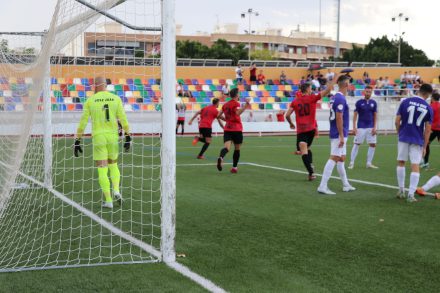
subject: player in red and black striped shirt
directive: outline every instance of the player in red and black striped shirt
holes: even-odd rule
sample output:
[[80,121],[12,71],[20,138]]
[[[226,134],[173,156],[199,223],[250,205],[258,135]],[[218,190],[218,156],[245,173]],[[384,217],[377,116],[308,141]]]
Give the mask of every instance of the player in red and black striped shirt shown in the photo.
[[212,101],[212,105],[205,107],[201,110],[195,113],[195,114],[190,120],[188,124],[191,125],[195,118],[200,115],[201,119],[199,123],[199,136],[195,137],[192,143],[195,146],[199,141],[204,143],[200,152],[197,157],[197,159],[204,159],[203,155],[208,148],[212,140],[212,123],[216,118],[222,129],[224,127],[223,124],[219,118],[217,118],[219,112],[217,108],[219,104],[219,99],[215,97]]
[[217,163],[217,169],[222,172],[222,166],[223,160],[225,156],[229,151],[232,143],[234,143],[233,166],[230,173],[237,173],[238,169],[237,167],[240,156],[240,148],[243,141],[243,128],[240,116],[246,109],[249,104],[249,99],[246,100],[246,105],[245,103],[242,107],[238,101],[239,99],[239,92],[237,88],[235,88],[230,91],[230,97],[233,99],[224,104],[218,116],[222,120],[226,121],[226,125],[224,127],[224,147],[221,151]]
[[[307,83],[301,84],[300,91],[292,102],[289,109],[286,114],[286,119],[289,124],[291,129],[297,129],[297,143],[299,146],[301,153],[303,162],[309,174],[309,182],[317,178],[314,174],[312,153],[310,149],[311,146],[316,133],[317,126],[316,119],[316,104],[323,96],[327,96],[330,92],[333,86],[333,82],[330,82],[326,89],[317,94],[313,94],[312,91],[311,84]],[[291,119],[291,114],[295,111],[296,123],[296,128]]]

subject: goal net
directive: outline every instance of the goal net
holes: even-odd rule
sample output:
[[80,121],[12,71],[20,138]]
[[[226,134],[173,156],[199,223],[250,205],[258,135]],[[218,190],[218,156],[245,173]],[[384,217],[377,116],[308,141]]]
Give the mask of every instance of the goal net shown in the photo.
[[[10,271],[123,263],[174,261],[174,179],[175,175],[174,152],[175,143],[172,128],[174,121],[175,86],[174,45],[174,22],[171,9],[167,10],[170,1],[147,0],[58,0],[49,29],[42,33],[15,34],[2,33],[0,47],[0,271]],[[124,135],[119,138],[118,166],[121,174],[120,188],[123,199],[121,206],[115,202],[112,210],[100,206],[104,199],[93,157],[93,148],[90,120],[81,143],[84,152],[77,158],[73,152],[74,139],[85,101],[95,93],[94,80],[98,77],[106,78],[107,91],[119,96],[123,103],[132,136],[131,150],[123,151]],[[171,19],[169,27],[163,22],[164,17]],[[161,71],[161,65],[169,68]]]

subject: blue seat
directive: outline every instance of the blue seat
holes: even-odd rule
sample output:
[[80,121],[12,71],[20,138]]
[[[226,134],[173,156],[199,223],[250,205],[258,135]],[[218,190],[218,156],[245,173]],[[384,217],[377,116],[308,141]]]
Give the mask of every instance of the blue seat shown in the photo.
[[81,84],[84,85],[89,85],[89,79],[87,78],[82,78],[81,80]]
[[61,111],[67,111],[67,105],[65,104],[59,104],[58,106],[58,110]]
[[128,86],[130,91],[136,91],[137,90],[135,85],[133,84],[129,84]]
[[15,105],[13,104],[6,104],[6,106],[5,110],[8,111],[15,111]]
[[59,104],[63,104],[64,102],[64,98],[63,97],[60,97],[56,98],[56,103]]
[[148,104],[152,102],[153,101],[149,98],[144,98],[144,104]]
[[206,85],[212,85],[213,84],[211,79],[206,79],[205,83],[206,81]]
[[148,82],[150,85],[155,85],[156,84],[156,80],[154,79],[149,79]]
[[133,79],[127,79],[126,82],[127,85],[133,85],[134,83]]
[[51,84],[58,84],[57,79],[52,77],[51,80]]
[[254,103],[260,103],[261,102],[261,98],[259,97],[254,97],[253,100]]
[[133,111],[139,111],[140,110],[140,106],[137,104],[133,104],[132,107]]
[[288,108],[286,103],[281,103],[280,105],[280,109],[284,110],[288,110],[286,109]]
[[86,97],[86,92],[84,91],[78,91],[78,96],[81,97]]
[[76,104],[75,106],[75,110],[79,110],[77,111],[82,110],[83,110],[83,105],[81,104]]

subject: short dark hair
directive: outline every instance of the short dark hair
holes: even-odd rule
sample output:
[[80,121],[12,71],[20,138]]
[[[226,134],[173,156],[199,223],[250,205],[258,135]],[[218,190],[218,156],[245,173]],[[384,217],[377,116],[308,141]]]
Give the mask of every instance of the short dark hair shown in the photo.
[[368,85],[364,88],[367,89],[371,89],[372,91],[373,87],[370,85]]
[[440,99],[440,93],[436,92],[432,94],[432,99],[435,101],[439,101]]
[[219,103],[217,102],[221,101],[217,98],[215,98],[212,100],[212,104],[215,105]]
[[308,83],[304,83],[300,85],[300,91],[303,93],[305,93],[307,89],[311,86],[311,84],[307,82]]
[[231,89],[229,93],[231,98],[235,98],[238,94],[239,91],[238,88],[235,88]]
[[340,75],[337,80],[338,85],[339,84],[345,82],[347,80],[351,80],[349,79],[351,78],[346,75]]
[[433,93],[433,89],[431,85],[429,84],[422,84],[419,90],[419,93],[424,94],[431,94]]

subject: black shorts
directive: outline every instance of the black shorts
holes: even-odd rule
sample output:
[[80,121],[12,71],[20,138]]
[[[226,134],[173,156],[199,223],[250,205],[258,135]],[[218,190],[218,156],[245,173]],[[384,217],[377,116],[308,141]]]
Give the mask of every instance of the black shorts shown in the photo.
[[199,132],[202,137],[207,138],[211,138],[212,136],[212,128],[199,128]]
[[243,133],[240,131],[235,131],[233,132],[224,132],[224,142],[231,141],[235,144],[242,144],[243,142]]
[[185,121],[183,120],[178,120],[177,123],[177,125],[184,125],[185,123]]
[[297,140],[298,144],[301,142],[303,142],[307,143],[308,148],[309,147],[312,145],[315,135],[316,130],[313,130],[311,131],[300,133],[297,135]]
[[256,81],[257,80],[256,76],[250,76],[250,81]]
[[432,130],[431,134],[430,135],[429,142],[431,143],[436,137],[439,142],[440,138],[440,130]]

